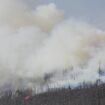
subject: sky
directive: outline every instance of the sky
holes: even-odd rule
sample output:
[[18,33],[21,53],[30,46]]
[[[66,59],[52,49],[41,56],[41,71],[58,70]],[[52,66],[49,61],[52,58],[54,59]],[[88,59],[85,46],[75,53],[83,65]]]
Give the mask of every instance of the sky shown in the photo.
[[88,22],[96,26],[97,27],[102,28],[100,29],[105,29],[105,20],[104,22],[105,16],[105,0],[27,0],[27,3],[33,6],[31,7],[34,7],[36,5],[42,4],[55,3],[57,6],[59,8],[63,10],[64,10],[64,12],[66,16],[66,18],[77,18],[75,19],[80,20]]

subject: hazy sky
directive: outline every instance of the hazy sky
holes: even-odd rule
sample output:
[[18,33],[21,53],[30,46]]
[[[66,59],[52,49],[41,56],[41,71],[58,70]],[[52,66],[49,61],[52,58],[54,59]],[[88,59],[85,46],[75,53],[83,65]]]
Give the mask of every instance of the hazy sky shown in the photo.
[[72,18],[70,17],[75,18],[81,20],[90,22],[90,23],[102,28],[105,29],[105,20],[104,22],[105,18],[105,0],[27,0],[30,5],[36,5],[43,4],[54,3],[56,4],[58,8],[63,9],[65,11],[65,15],[69,18]]

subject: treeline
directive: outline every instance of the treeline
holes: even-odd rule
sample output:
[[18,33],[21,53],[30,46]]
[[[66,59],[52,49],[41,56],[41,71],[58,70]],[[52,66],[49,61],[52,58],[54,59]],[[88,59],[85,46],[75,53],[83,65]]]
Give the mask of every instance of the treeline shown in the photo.
[[105,105],[105,83],[103,83],[99,80],[94,84],[87,84],[83,83],[83,84],[74,89],[71,88],[71,87],[59,89],[52,90],[48,89],[48,92],[46,92],[38,94],[33,94],[32,90],[31,89],[29,90],[22,91],[18,90],[14,93],[11,91],[3,92],[3,93],[0,98],[0,105]]

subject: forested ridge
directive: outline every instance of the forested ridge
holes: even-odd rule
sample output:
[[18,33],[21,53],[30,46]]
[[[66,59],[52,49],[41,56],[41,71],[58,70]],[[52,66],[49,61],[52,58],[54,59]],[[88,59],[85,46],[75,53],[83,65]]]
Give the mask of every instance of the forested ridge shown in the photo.
[[100,81],[97,81],[94,85],[90,84],[87,84],[83,83],[83,85],[81,85],[74,89],[69,88],[71,87],[59,89],[50,90],[49,88],[48,92],[46,92],[38,94],[34,94],[30,93],[33,91],[24,91],[18,90],[14,93],[11,91],[7,91],[3,92],[3,93],[0,98],[0,105],[105,105],[105,83],[100,83]]

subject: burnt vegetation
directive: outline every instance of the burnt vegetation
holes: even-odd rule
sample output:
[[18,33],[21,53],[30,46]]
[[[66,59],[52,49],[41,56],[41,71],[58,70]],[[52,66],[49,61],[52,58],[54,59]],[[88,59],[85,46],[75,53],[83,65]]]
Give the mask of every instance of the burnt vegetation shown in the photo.
[[49,88],[48,92],[41,93],[39,94],[34,94],[33,96],[32,91],[21,91],[19,90],[14,93],[11,91],[7,91],[2,93],[4,94],[1,94],[0,101],[0,105],[105,105],[105,83],[103,83],[99,80],[94,84],[87,84],[83,83],[83,84],[74,89],[71,89],[71,87],[59,89],[51,90]]

